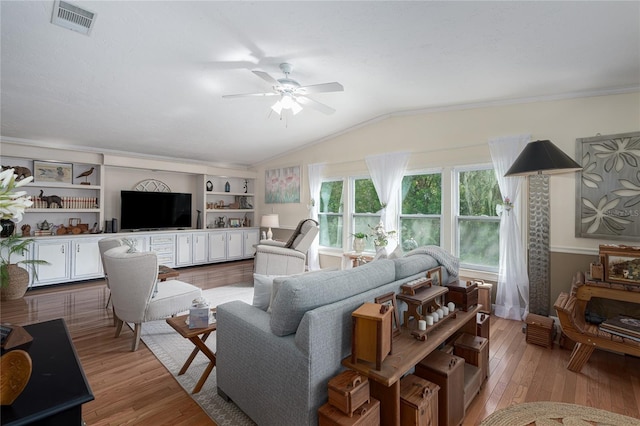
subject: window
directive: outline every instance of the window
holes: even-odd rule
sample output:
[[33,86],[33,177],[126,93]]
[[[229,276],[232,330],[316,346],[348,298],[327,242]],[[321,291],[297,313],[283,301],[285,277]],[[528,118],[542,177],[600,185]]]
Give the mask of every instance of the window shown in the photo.
[[322,183],[320,193],[318,220],[319,220],[319,245],[327,247],[342,248],[343,232],[343,218],[342,214],[343,208],[343,180],[337,180],[335,181],[326,181]]
[[457,251],[462,266],[480,270],[497,271],[499,259],[499,227],[500,221],[496,211],[496,205],[502,201],[494,170],[489,168],[484,169],[464,170],[457,171],[458,192],[457,219]]
[[410,175],[404,176],[402,183],[402,199],[400,219],[400,243],[403,250],[407,251],[420,246],[441,244],[441,217],[442,195],[442,184],[441,173]]
[[[369,235],[372,228],[376,226],[380,221],[380,214],[377,213],[382,207],[371,178],[357,178],[353,180],[354,188],[354,199],[353,222],[352,233],[362,232]],[[368,238],[366,242],[366,250],[374,251],[373,238]],[[385,223],[385,229],[392,230],[392,228]]]

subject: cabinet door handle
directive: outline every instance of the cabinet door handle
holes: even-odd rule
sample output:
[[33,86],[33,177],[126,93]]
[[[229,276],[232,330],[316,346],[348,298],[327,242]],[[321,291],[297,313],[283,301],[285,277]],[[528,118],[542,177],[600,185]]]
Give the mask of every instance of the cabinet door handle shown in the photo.
[[64,249],[64,245],[61,245],[61,253],[65,254],[63,253],[65,253]]
[[80,253],[80,245],[77,245],[77,253]]

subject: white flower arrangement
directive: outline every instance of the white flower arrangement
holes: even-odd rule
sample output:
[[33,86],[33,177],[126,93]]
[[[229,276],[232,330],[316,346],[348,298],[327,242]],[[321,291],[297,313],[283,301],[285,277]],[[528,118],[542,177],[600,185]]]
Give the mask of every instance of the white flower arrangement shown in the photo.
[[368,226],[372,229],[370,235],[374,237],[373,241],[376,248],[379,247],[383,247],[387,246],[389,238],[394,238],[396,231],[385,231],[383,222],[379,222],[375,227]]
[[[16,189],[25,185],[33,180],[32,176],[16,181],[17,175],[14,174],[14,169],[8,169],[0,172],[0,219],[7,219],[17,223],[21,221],[26,208],[31,207],[33,203],[25,191],[16,191]],[[2,229],[0,225],[0,230]]]

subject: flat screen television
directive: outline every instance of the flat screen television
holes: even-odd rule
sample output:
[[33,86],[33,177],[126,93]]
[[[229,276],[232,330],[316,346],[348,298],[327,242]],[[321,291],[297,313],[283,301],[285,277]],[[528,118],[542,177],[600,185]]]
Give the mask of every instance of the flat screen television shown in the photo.
[[121,191],[121,207],[120,226],[122,230],[148,230],[172,228],[190,228],[192,221],[192,195],[188,193],[152,192],[128,191]]

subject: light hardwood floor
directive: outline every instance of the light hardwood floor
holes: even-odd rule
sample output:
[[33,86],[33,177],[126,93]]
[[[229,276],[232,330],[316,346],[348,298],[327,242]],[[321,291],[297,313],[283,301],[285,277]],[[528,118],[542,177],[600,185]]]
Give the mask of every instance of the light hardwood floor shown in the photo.
[[[104,309],[109,293],[103,280],[32,290],[22,300],[1,302],[0,321],[24,325],[64,317],[96,399],[84,405],[83,415],[87,425],[215,425],[174,379],[142,342],[137,352],[130,352],[132,333],[128,328],[115,340],[111,309]],[[551,350],[526,343],[521,323],[491,317],[490,376],[468,409],[463,425],[475,425],[492,412],[515,403],[544,400],[574,403],[601,408],[640,419],[640,359],[596,350],[579,375],[566,369],[570,352],[556,346]],[[252,261],[238,261],[229,263],[181,269],[180,279],[205,289],[238,282],[252,280]]]

